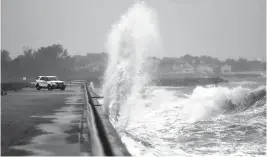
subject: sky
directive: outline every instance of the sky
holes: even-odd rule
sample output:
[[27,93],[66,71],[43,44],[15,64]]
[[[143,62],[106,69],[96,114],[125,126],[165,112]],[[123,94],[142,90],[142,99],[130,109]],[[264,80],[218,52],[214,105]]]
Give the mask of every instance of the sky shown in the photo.
[[[163,47],[163,56],[170,57],[179,57],[186,54],[197,56],[206,55],[221,59],[232,58],[236,59],[242,57],[249,59],[266,59],[266,0],[146,0],[147,5],[155,9],[157,16],[159,30]],[[8,50],[13,58],[22,53],[23,47],[30,47],[36,49],[42,46],[48,46],[54,44],[62,44],[68,51],[72,55],[78,54],[83,55],[89,52],[105,52],[105,43],[107,34],[113,23],[117,22],[123,13],[134,4],[135,0],[30,0],[2,0],[1,8],[2,20],[1,48]],[[160,54],[153,54],[156,56]]]

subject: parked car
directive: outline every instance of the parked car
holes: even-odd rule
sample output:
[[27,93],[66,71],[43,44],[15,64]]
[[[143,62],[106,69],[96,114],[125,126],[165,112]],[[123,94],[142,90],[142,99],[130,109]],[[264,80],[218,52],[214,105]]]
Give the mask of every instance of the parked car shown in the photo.
[[36,82],[35,86],[37,90],[39,90],[43,88],[47,88],[49,90],[58,89],[65,90],[66,86],[65,82],[64,81],[60,81],[57,76],[38,76],[36,80]]

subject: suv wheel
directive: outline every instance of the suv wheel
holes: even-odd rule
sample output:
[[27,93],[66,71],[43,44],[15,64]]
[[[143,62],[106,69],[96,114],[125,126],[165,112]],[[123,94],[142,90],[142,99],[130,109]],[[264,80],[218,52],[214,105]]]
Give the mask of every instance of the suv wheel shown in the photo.
[[61,90],[65,90],[65,87],[62,87]]
[[47,86],[48,90],[53,90],[52,86],[50,84]]
[[41,88],[38,83],[36,86],[37,91],[38,90],[42,89]]

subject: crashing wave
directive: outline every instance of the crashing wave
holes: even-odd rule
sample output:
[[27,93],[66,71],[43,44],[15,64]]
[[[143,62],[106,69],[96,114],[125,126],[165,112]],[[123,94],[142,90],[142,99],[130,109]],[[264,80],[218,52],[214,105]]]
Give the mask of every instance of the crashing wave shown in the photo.
[[224,115],[240,112],[262,106],[266,104],[266,90],[265,86],[252,90],[248,88],[241,87],[231,88],[218,86],[208,87],[202,87],[198,86],[193,90],[192,94],[188,94],[187,97],[182,96],[173,91],[170,91],[162,89],[153,89],[148,92],[146,98],[138,101],[138,105],[133,112],[140,114],[140,118],[142,116],[142,121],[146,121],[145,117],[148,117],[150,119],[158,119],[158,116],[162,120],[162,124],[169,123],[164,120],[164,115],[172,116],[176,117],[175,120],[182,120],[186,122],[195,122],[215,117],[219,115],[226,114]]
[[135,105],[135,100],[142,98],[142,93],[144,92],[144,88],[149,81],[149,77],[145,71],[144,73],[145,67],[144,66],[145,58],[158,44],[159,37],[156,18],[153,9],[147,7],[145,3],[138,3],[130,8],[125,15],[123,15],[118,23],[113,26],[108,36],[107,47],[107,51],[109,54],[108,66],[105,72],[104,79],[104,83],[102,87],[102,95],[104,95],[103,105],[105,113],[107,114],[112,121],[119,121],[126,124],[130,116],[131,107]]
[[264,86],[255,89],[251,91],[251,90],[247,88],[239,87],[231,89],[226,87],[217,87],[207,88],[199,87],[195,89],[190,97],[186,101],[185,99],[186,104],[184,107],[183,113],[189,113],[190,120],[194,122],[200,120],[210,118],[216,115],[225,114],[232,114],[237,112],[241,112],[249,109],[253,109],[253,107],[257,107],[262,106],[266,104],[266,87]]
[[242,101],[240,102],[235,102],[231,100],[229,100],[229,103],[227,105],[229,106],[228,110],[225,111],[229,113],[236,112],[240,112],[246,110],[247,110],[254,107],[258,107],[262,106],[266,104],[266,88],[267,87],[263,86],[255,89],[246,95],[244,97]]

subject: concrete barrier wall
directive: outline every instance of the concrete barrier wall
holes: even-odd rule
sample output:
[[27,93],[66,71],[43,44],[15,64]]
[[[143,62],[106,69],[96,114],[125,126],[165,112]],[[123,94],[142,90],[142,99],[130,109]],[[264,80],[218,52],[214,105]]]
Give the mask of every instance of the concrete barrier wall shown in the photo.
[[122,142],[120,138],[115,129],[110,122],[108,116],[103,113],[101,106],[98,101],[98,99],[93,97],[100,97],[93,91],[92,82],[90,87],[89,83],[85,83],[84,86],[86,97],[86,107],[87,115],[86,117],[90,134],[92,150],[92,155],[97,156],[131,156],[131,155],[128,151],[125,146]]
[[[88,126],[88,130],[90,135],[90,139],[92,154],[95,156],[105,156],[103,149],[103,147],[100,140],[100,136],[96,126],[96,123],[93,110],[91,105],[90,104],[89,99],[90,101],[88,94],[88,88],[84,88],[85,92],[85,102],[86,108],[85,106],[86,112],[86,121]],[[85,82],[84,87],[86,87],[87,86]]]

